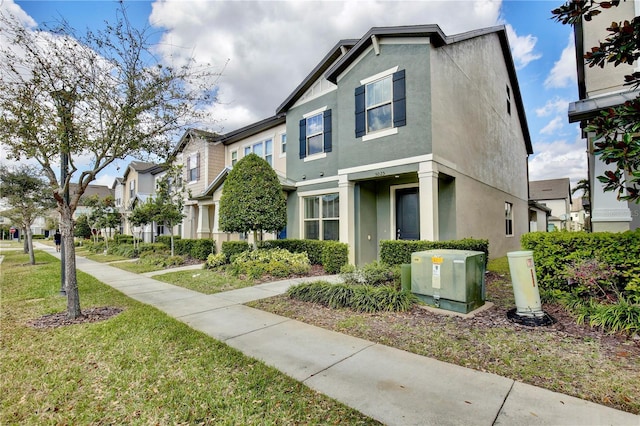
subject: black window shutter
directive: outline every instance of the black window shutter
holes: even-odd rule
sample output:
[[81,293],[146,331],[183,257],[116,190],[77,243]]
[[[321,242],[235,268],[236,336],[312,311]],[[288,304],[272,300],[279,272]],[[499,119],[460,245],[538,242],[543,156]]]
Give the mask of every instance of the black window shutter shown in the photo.
[[299,123],[300,133],[299,139],[300,157],[302,159],[306,157],[306,119],[302,119]]
[[332,126],[331,113],[331,109],[329,109],[323,112],[323,120],[324,142],[324,152],[332,152]]
[[405,74],[405,70],[401,70],[393,74],[393,107],[394,127],[406,126],[406,97]]
[[365,135],[365,85],[355,88],[355,137],[361,137]]

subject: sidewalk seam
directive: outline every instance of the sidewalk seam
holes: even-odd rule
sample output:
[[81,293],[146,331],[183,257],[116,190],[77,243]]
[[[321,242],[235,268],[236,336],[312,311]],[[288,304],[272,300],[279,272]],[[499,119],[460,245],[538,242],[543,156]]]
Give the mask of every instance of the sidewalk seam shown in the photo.
[[371,344],[364,347],[351,354],[348,356],[341,358],[343,359],[338,360],[324,368],[308,376],[308,377],[300,382],[306,384],[306,381],[325,371],[326,371],[340,363],[351,358],[365,350],[371,347],[378,345],[378,344],[374,342],[370,342]]
[[502,403],[497,411],[496,415],[492,423],[492,426],[495,425],[499,417],[500,416],[504,406],[515,384],[515,380],[512,380],[512,381],[511,385],[502,402]]

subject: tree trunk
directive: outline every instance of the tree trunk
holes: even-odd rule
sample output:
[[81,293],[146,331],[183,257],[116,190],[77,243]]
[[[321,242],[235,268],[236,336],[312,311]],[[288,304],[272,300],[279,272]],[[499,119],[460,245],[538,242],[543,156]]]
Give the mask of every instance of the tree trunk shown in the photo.
[[61,212],[60,231],[62,236],[61,241],[64,248],[64,254],[65,286],[67,298],[67,317],[72,320],[81,316],[79,293],[77,281],[75,249],[73,234],[74,227],[72,213],[67,204],[60,207]]
[[26,227],[23,226],[22,230],[23,242],[23,250],[25,254],[29,253],[28,242],[26,236]]
[[25,240],[27,247],[30,259],[30,263],[31,265],[35,265],[35,256],[33,246],[33,237],[32,232],[30,226],[26,227]]

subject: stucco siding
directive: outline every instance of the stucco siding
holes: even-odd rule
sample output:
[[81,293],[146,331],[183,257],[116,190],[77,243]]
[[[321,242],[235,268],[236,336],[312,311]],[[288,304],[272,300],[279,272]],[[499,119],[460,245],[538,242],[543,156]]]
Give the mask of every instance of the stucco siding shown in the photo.
[[[527,200],[527,153],[520,121],[517,113],[516,104],[499,40],[496,33],[433,49],[431,65],[432,72],[433,136],[433,156],[452,162],[458,172],[522,199]],[[510,114],[507,108],[510,101]]]

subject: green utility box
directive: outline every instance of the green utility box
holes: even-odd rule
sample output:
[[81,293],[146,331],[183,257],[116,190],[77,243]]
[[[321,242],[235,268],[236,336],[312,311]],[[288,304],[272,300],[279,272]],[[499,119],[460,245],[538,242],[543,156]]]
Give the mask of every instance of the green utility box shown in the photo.
[[485,305],[485,252],[458,250],[440,250],[431,250],[413,253],[411,260],[411,292],[426,303],[447,310],[463,313],[467,313]]

